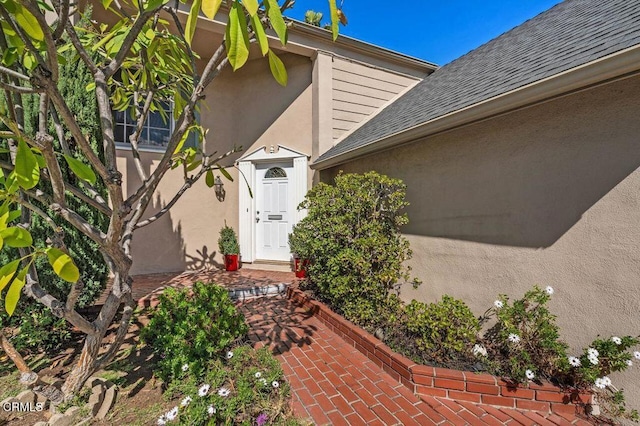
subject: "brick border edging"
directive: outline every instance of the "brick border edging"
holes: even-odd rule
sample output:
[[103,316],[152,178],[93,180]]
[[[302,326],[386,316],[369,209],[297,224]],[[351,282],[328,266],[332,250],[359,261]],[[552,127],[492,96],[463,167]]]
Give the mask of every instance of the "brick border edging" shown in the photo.
[[550,413],[575,415],[579,408],[579,404],[591,404],[591,394],[566,393],[557,387],[550,384],[539,385],[532,383],[526,388],[514,387],[500,378],[489,374],[468,372],[442,368],[419,365],[406,357],[395,352],[389,347],[372,335],[334,312],[326,305],[311,298],[298,289],[288,287],[287,298],[297,305],[307,309],[329,328],[418,396],[433,396],[476,403]]

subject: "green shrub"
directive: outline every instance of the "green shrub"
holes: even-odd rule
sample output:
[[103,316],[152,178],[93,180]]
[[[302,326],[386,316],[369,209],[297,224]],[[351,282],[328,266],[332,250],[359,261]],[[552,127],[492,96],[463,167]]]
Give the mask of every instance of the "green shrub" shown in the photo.
[[237,240],[237,236],[233,228],[228,226],[226,225],[221,229],[219,238],[218,243],[219,249],[221,254],[226,255],[239,254],[240,250],[239,245]]
[[[245,425],[268,424],[297,424],[292,421],[288,401],[290,390],[278,362],[266,347],[256,350],[247,345],[233,348],[231,357],[219,358],[208,360],[206,374],[201,375],[188,371],[182,380],[173,382],[165,393],[165,397],[176,401],[176,405],[172,410],[176,414],[177,424],[190,425],[241,424]],[[170,410],[160,418],[170,424],[172,416]]]
[[559,329],[555,322],[555,318],[546,307],[553,290],[550,286],[543,290],[536,286],[532,290],[528,291],[522,299],[516,300],[510,305],[507,295],[501,295],[492,309],[497,318],[497,322],[488,332],[485,336],[485,342],[491,359],[497,362],[496,373],[508,377],[516,382],[553,377],[558,372],[558,366],[565,362],[567,358],[566,351],[568,346],[560,340]]
[[158,357],[156,373],[167,383],[184,376],[183,366],[187,366],[191,374],[196,375],[202,373],[209,360],[222,356],[235,340],[245,335],[248,329],[242,314],[238,312],[231,300],[226,289],[218,285],[196,282],[193,287],[177,290],[168,287],[160,297],[160,302],[149,323],[142,331],[141,336],[144,342],[150,344]]
[[473,345],[475,344],[480,327],[480,323],[469,308],[463,301],[455,299],[445,294],[440,302],[427,304],[414,300],[405,307],[407,329],[416,340],[416,345],[427,357],[440,364],[446,364],[470,358]]
[[407,215],[399,212],[409,204],[405,200],[405,186],[401,181],[372,172],[364,174],[340,174],[336,177],[334,186],[321,183],[311,189],[299,208],[308,209],[308,215],[296,225],[290,237],[290,247],[299,257],[310,261],[307,271],[310,285],[318,297],[348,319],[369,329],[384,323],[385,319],[380,313],[388,303],[389,294],[398,289],[399,281],[409,279],[409,269],[402,264],[412,256],[408,241],[400,234],[400,227],[408,223]]

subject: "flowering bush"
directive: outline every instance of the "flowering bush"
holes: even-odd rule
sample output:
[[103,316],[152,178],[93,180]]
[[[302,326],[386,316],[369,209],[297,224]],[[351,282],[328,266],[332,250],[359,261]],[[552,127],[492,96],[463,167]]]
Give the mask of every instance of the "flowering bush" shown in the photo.
[[627,336],[621,337],[613,336],[607,339],[597,338],[588,347],[584,348],[581,355],[568,357],[561,376],[564,384],[582,391],[594,389],[600,404],[604,412],[613,417],[625,418],[638,421],[640,416],[637,410],[627,410],[625,403],[624,393],[616,388],[609,377],[610,373],[623,371],[633,366],[634,362],[640,364],[640,351],[631,352],[630,349],[640,343],[638,338]]
[[402,181],[372,172],[364,174],[339,174],[335,179],[335,186],[321,183],[313,187],[300,207],[308,210],[308,215],[296,225],[289,239],[290,247],[300,258],[310,260],[307,270],[310,286],[317,296],[348,319],[369,329],[374,329],[384,323],[383,311],[389,304],[389,296],[397,287],[399,282],[409,280],[409,269],[404,266],[404,261],[412,257],[408,241],[401,234],[400,227],[408,223],[407,215],[400,211],[409,204],[405,201],[406,188]]
[[492,362],[490,367],[497,374],[508,377],[515,382],[524,382],[538,378],[552,378],[557,372],[558,366],[567,361],[566,351],[568,346],[559,339],[559,328],[555,323],[555,316],[551,314],[546,305],[554,291],[550,286],[543,290],[536,286],[525,294],[523,298],[509,303],[509,298],[505,295],[500,295],[498,300],[494,301],[494,306],[484,316],[485,320],[494,315],[497,320],[496,324],[484,335],[484,341],[489,357]]
[[407,330],[416,340],[417,347],[429,358],[441,364],[446,364],[452,361],[471,357],[471,348],[477,340],[477,335],[480,329],[480,324],[469,308],[463,301],[455,299],[447,295],[443,295],[442,301],[428,305],[414,300],[405,307]]
[[196,282],[191,289],[176,290],[168,287],[160,297],[160,303],[149,323],[141,332],[142,341],[151,345],[156,355],[157,375],[166,382],[183,377],[188,371],[196,375],[202,373],[208,361],[225,353],[234,341],[247,333],[248,329],[243,316],[236,308],[229,297],[226,289],[218,285]]
[[290,390],[279,364],[266,347],[256,350],[247,345],[234,348],[224,356],[209,360],[204,374],[200,375],[188,370],[182,380],[171,382],[165,393],[165,397],[176,402],[174,407],[158,419],[158,425],[196,425],[237,424],[252,425],[279,424],[297,424],[292,417],[288,402]]

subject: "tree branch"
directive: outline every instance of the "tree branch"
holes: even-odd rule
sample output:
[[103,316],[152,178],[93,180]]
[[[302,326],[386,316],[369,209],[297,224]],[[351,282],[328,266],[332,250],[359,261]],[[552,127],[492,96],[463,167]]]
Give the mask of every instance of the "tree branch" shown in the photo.
[[84,135],[73,114],[70,110],[58,89],[50,80],[39,78],[39,82],[46,90],[49,95],[52,102],[71,133],[84,156],[88,159],[91,164],[103,180],[105,182],[109,182],[111,178],[105,167],[91,147]]
[[134,232],[137,229],[144,227],[154,222],[167,213],[188,189],[196,182],[209,170],[217,169],[216,163],[225,158],[239,151],[240,150],[234,148],[234,149],[218,157],[214,160],[206,160],[206,166],[204,160],[202,166],[198,173],[194,176],[187,178],[184,184],[164,208],[163,208],[154,215],[136,224],[133,228]]
[[0,88],[9,91],[16,93],[25,94],[29,94],[40,93],[44,91],[41,89],[36,89],[29,87],[18,86],[0,81]]
[[132,46],[146,23],[162,6],[160,3],[156,8],[142,12],[137,17],[126,36],[119,50],[114,58],[107,66],[104,71],[105,76],[107,79],[115,74],[120,67],[127,56]]
[[66,24],[69,18],[69,11],[70,7],[69,0],[54,0],[53,2],[54,8],[58,14],[58,23],[52,35],[52,38],[57,41],[62,35],[65,29]]
[[6,67],[2,66],[0,66],[0,72],[12,77],[26,81],[30,81],[29,77],[23,74]]
[[68,18],[64,24],[64,27],[74,48],[80,57],[93,75],[98,71],[98,68],[80,41],[76,31],[71,21]]
[[138,147],[138,140],[141,134],[153,100],[155,92],[151,89],[147,94],[145,102],[141,112],[139,108],[136,108],[137,122],[135,131],[129,138],[130,144],[132,149],[132,153],[137,172],[140,179],[143,183],[147,178],[147,177],[142,164]]
[[95,325],[88,321],[74,310],[67,310],[64,304],[43,289],[30,273],[27,276],[27,281],[24,290],[25,294],[26,294],[49,308],[55,316],[66,319],[68,321],[74,326],[87,335],[94,335],[98,333],[98,330]]
[[45,62],[46,65],[51,74],[53,81],[57,82],[59,74],[58,56],[55,42],[50,29],[49,25],[46,20],[39,7],[35,5],[28,0],[21,0],[20,2],[36,19],[44,34],[44,44],[46,49],[47,55]]
[[106,353],[105,353],[98,359],[96,368],[99,370],[105,367],[113,359],[125,338],[129,327],[129,323],[134,312],[135,303],[132,297],[131,293],[126,293],[123,298],[124,306],[123,312],[118,330],[115,338]]

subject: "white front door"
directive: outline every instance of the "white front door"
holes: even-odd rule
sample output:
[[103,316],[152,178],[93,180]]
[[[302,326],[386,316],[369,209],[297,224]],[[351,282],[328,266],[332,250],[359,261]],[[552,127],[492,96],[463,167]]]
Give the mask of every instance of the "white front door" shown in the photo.
[[293,163],[256,164],[256,213],[255,217],[256,223],[256,258],[262,260],[275,260],[286,261],[290,260],[290,252],[288,242],[288,236],[292,229],[293,209],[293,193],[292,189]]

